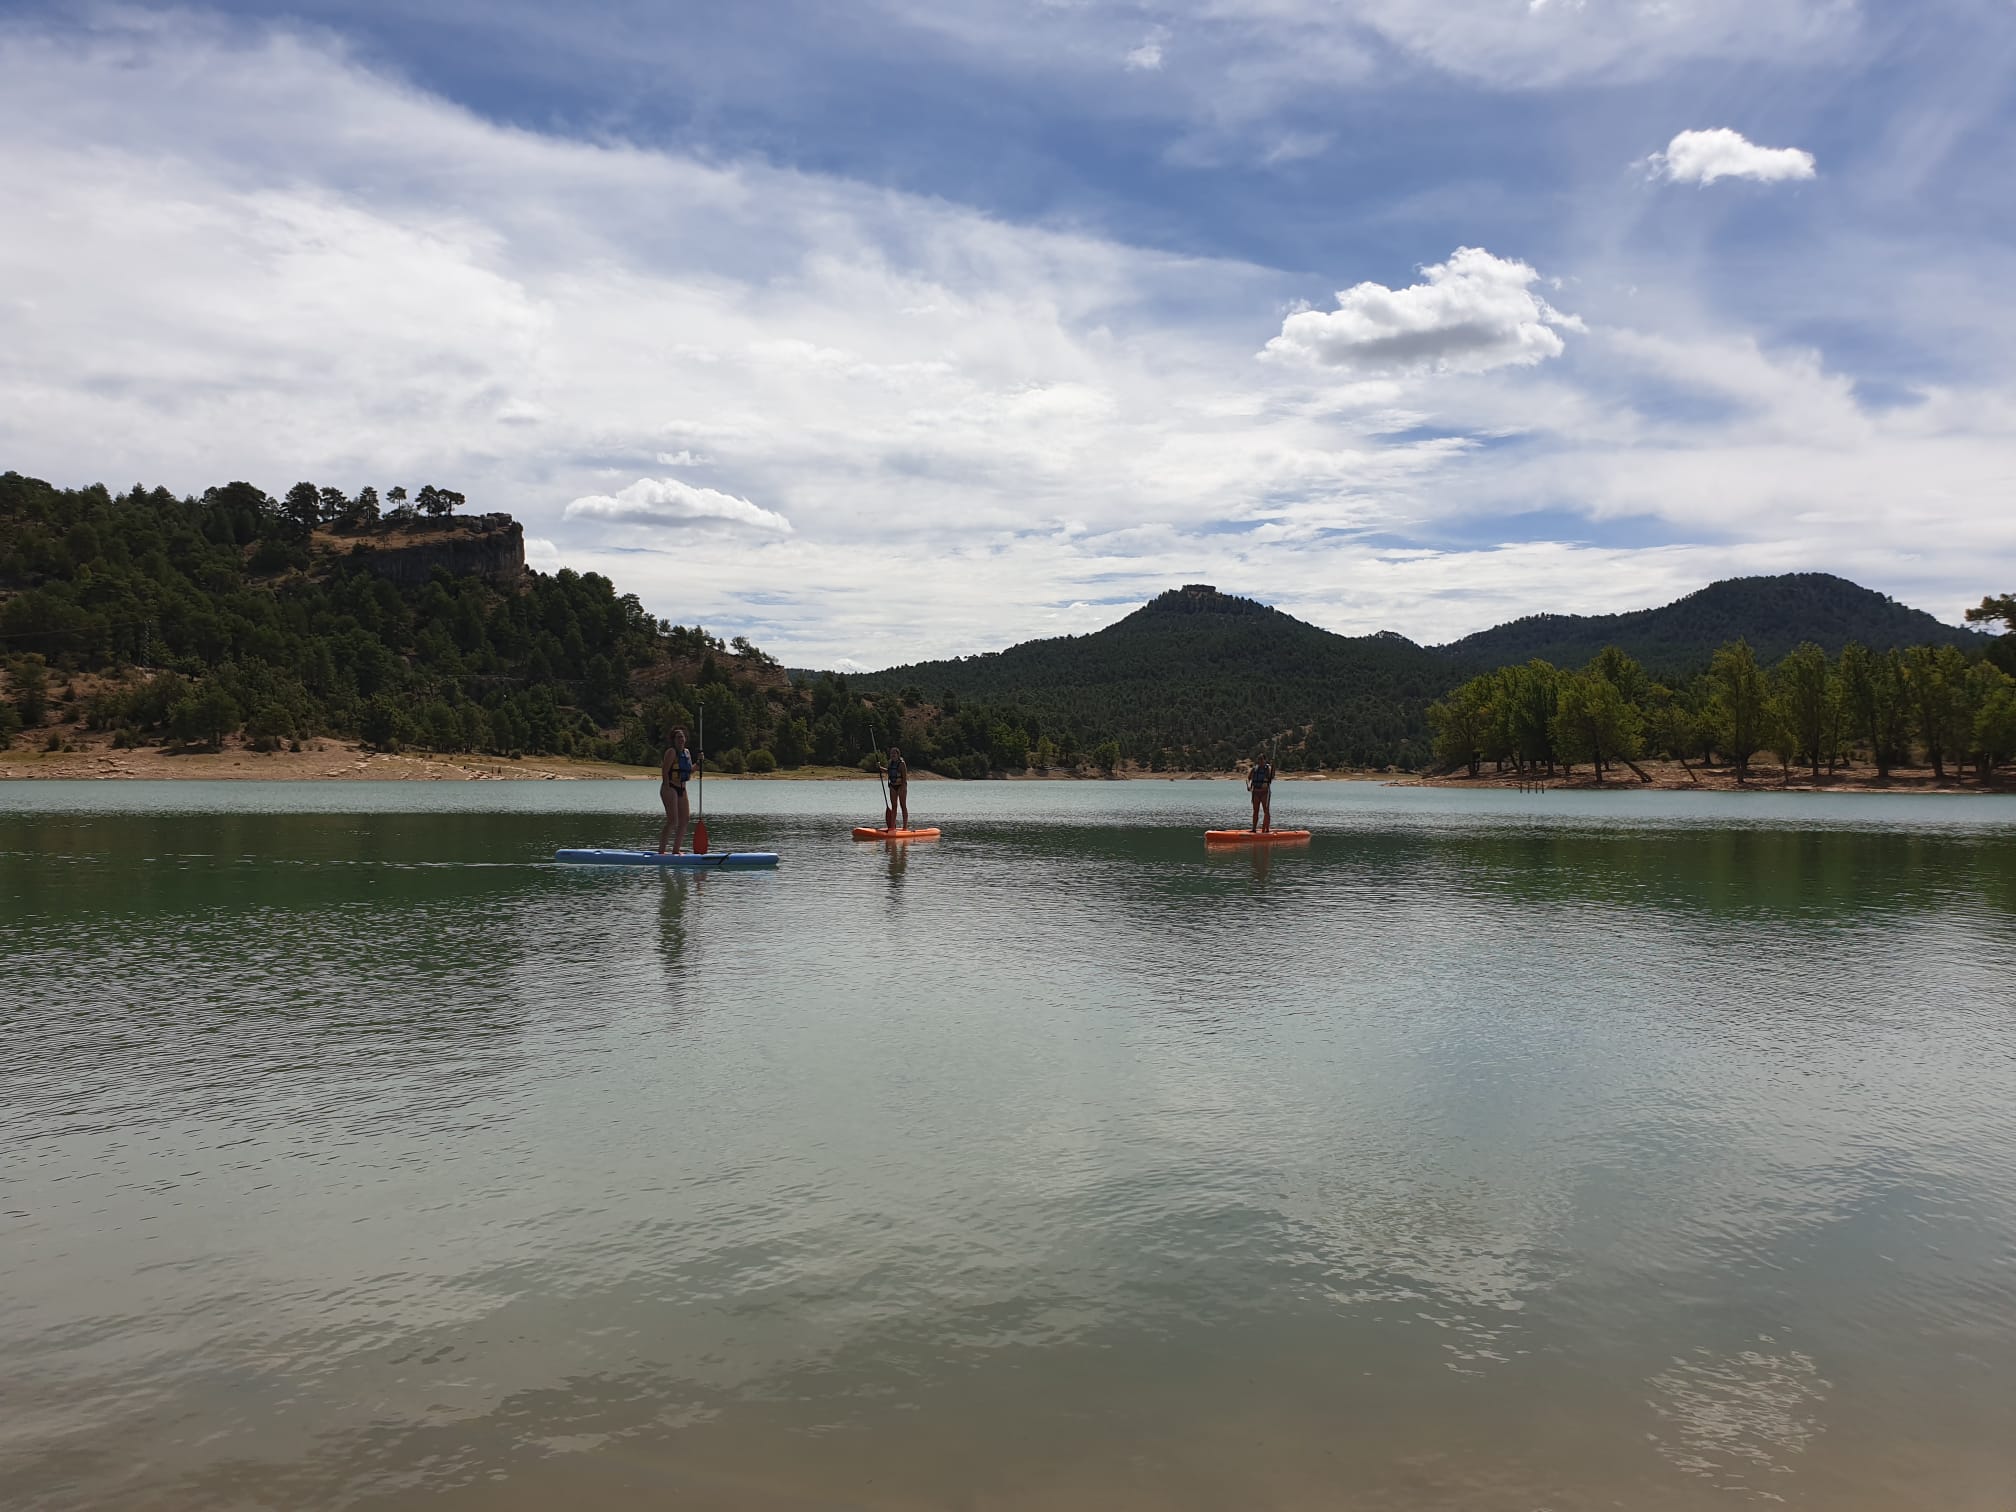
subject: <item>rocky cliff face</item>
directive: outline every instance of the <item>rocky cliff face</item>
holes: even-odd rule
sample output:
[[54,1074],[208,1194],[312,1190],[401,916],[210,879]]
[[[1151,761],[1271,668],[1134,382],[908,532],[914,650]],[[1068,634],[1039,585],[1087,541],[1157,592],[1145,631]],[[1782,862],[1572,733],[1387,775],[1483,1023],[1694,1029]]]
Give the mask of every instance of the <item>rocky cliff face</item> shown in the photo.
[[525,574],[523,527],[506,513],[452,517],[383,528],[350,547],[352,560],[404,587],[426,584],[437,567],[451,574],[480,576],[504,588],[516,588]]

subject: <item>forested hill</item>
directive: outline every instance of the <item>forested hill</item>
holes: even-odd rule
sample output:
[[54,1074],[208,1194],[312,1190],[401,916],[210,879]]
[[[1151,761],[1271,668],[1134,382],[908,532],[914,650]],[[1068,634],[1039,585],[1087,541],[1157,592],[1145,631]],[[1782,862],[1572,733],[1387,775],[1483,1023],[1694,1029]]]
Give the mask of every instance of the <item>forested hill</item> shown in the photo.
[[520,527],[505,514],[460,515],[461,494],[437,488],[344,491],[303,481],[278,498],[240,481],[181,498],[163,490],[61,489],[14,472],[0,473],[0,749],[24,740],[47,752],[92,739],[181,750],[236,742],[265,751],[324,735],[385,749],[571,755],[654,766],[672,727],[705,728],[710,765],[732,771],[859,763],[899,728],[914,764],[968,776],[1025,764],[1042,731],[1020,711],[969,700],[955,711],[870,705],[840,677],[793,680],[752,644],[659,619],[601,575],[526,571]]
[[1957,628],[1837,576],[1816,573],[1724,580],[1665,607],[1608,616],[1532,616],[1431,649],[1394,634],[1342,637],[1255,602],[1197,584],[1166,592],[1115,624],[1087,635],[1029,641],[996,653],[898,667],[855,678],[861,688],[904,693],[909,700],[1003,699],[1037,710],[1053,725],[1117,738],[1126,757],[1151,767],[1219,769],[1263,743],[1275,746],[1282,766],[1419,765],[1430,758],[1427,706],[1471,675],[1536,659],[1579,668],[1607,646],[1620,647],[1655,677],[1678,683],[1702,671],[1719,646],[1743,639],[1768,663],[1810,640],[1833,656],[1852,641],[1876,650],[1927,644],[1982,650],[1991,638]]
[[1262,742],[1277,743],[1284,766],[1415,764],[1429,753],[1426,704],[1459,680],[1450,661],[1395,634],[1341,637],[1249,599],[1222,594],[1206,584],[1167,591],[1113,625],[1091,634],[1025,642],[998,653],[905,666],[856,677],[856,686],[924,699],[973,698],[1008,699],[1038,712],[1050,723],[1117,738],[1126,756],[1152,767],[1221,769]]
[[1539,659],[1563,666],[1580,666],[1606,647],[1615,646],[1639,661],[1654,676],[1679,677],[1701,670],[1717,647],[1739,639],[1747,641],[1759,659],[1777,660],[1803,642],[1815,642],[1832,657],[1853,641],[1877,651],[1930,643],[1980,649],[1987,639],[1976,632],[1953,627],[1877,592],[1829,573],[1801,573],[1722,580],[1665,606],[1618,614],[1594,616],[1545,614],[1525,617],[1463,638],[1437,649],[1466,668],[1482,671]]

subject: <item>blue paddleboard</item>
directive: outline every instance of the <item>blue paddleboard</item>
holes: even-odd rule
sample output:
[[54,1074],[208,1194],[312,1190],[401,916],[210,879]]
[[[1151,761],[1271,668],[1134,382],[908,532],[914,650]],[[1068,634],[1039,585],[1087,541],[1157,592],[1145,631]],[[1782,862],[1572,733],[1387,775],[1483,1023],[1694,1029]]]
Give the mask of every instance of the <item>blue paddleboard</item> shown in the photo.
[[662,854],[656,852],[606,849],[560,849],[554,856],[555,862],[573,864],[627,865],[691,868],[717,868],[728,869],[776,867],[780,858],[774,852],[726,852]]

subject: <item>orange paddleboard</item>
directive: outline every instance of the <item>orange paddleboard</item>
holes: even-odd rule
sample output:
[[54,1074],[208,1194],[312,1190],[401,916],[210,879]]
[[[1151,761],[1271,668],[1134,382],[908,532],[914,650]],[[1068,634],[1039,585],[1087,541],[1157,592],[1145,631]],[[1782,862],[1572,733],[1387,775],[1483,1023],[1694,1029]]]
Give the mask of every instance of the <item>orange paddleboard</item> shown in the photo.
[[1209,830],[1205,832],[1206,843],[1266,843],[1310,840],[1311,832],[1307,830],[1284,830],[1256,831],[1245,829],[1228,830]]
[[941,834],[938,828],[897,829],[864,827],[857,827],[851,832],[855,840],[890,840],[935,839]]

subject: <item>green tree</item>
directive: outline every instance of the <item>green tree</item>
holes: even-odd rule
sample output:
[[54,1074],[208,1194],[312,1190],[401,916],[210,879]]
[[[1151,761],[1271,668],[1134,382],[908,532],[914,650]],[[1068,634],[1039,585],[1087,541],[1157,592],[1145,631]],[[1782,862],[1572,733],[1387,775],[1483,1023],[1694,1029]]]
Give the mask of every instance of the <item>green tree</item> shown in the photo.
[[1703,743],[1702,722],[1682,696],[1662,684],[1654,684],[1649,693],[1645,713],[1645,740],[1647,751],[1681,761],[1684,767],[1688,756],[1698,754]]
[[273,751],[295,735],[294,722],[284,705],[274,701],[268,701],[258,706],[246,721],[245,732],[255,751]]
[[230,695],[216,680],[207,678],[178,700],[169,712],[170,733],[179,742],[186,744],[205,744],[220,748],[226,736],[239,725],[242,716],[237,704]]
[[1875,655],[1859,643],[1851,642],[1843,648],[1840,663],[1840,688],[1849,729],[1866,745],[1879,779],[1888,779],[1892,765],[1908,757],[1908,738],[1900,659],[1895,651]]
[[1825,652],[1810,640],[1799,645],[1780,662],[1776,670],[1774,692],[1785,725],[1796,747],[1793,759],[1804,759],[1817,780],[1822,759],[1831,760],[1830,736],[1834,726],[1835,689]]
[[812,725],[810,748],[813,761],[820,765],[838,765],[841,759],[842,733],[839,719],[830,713],[820,718]]
[[296,484],[286,494],[283,504],[284,515],[294,526],[298,534],[305,536],[312,532],[321,519],[322,504],[320,491],[311,483],[303,481]]
[[1716,743],[1737,770],[1739,782],[1747,778],[1750,758],[1764,745],[1767,734],[1768,694],[1765,678],[1748,643],[1739,639],[1718,649],[1711,660],[1709,675],[1712,687],[1711,701]]
[[1599,784],[1603,780],[1605,760],[1629,760],[1642,750],[1643,718],[1612,681],[1592,671],[1564,675],[1558,683],[1556,705],[1550,733],[1554,750],[1564,762],[1591,761]]
[[1967,659],[1956,647],[1916,646],[1905,652],[1902,661],[1903,688],[1912,726],[1938,781],[1945,780],[1944,761],[1949,754],[1964,753],[1972,740],[1971,716],[1967,704]]
[[1803,755],[1803,747],[1789,702],[1780,689],[1773,688],[1767,693],[1760,736],[1761,745],[1780,763],[1781,783],[1789,785],[1790,767]]
[[1991,703],[2012,686],[2012,679],[1992,662],[1983,659],[1969,663],[1961,679],[1960,711],[1955,729],[1956,743],[1953,748],[1956,754],[1963,753],[1975,762],[1981,780],[1987,782],[2000,757],[1992,760],[1982,740],[1984,715]]
[[46,662],[41,655],[32,653],[15,658],[8,666],[8,682],[11,693],[11,702],[22,728],[36,729],[46,721],[48,710],[48,678]]
[[1980,605],[1966,612],[1966,617],[1970,622],[1983,624],[2002,623],[2005,631],[1990,642],[1986,653],[1989,660],[2005,672],[2016,676],[2016,593],[1985,597]]
[[747,742],[742,706],[730,686],[723,683],[709,685],[699,690],[707,743],[713,749],[719,751],[743,747]]
[[2016,634],[2016,593],[1997,596],[1985,596],[1980,605],[1966,611],[1965,618],[1971,623],[1990,623],[2001,622],[2006,634]]
[[789,769],[796,769],[805,763],[811,747],[811,732],[806,720],[801,715],[778,723],[775,735],[774,753],[780,766]]
[[996,720],[990,728],[988,754],[996,768],[1011,772],[1025,770],[1029,763],[1029,740],[1026,730],[1019,726]]
[[1499,696],[1504,700],[1504,735],[1509,751],[1521,769],[1544,766],[1551,775],[1558,756],[1553,744],[1552,731],[1562,673],[1545,660],[1534,659],[1521,666],[1502,670]]
[[1117,772],[1121,759],[1121,750],[1117,740],[1108,739],[1095,746],[1091,753],[1092,761],[1104,775],[1111,777]]
[[778,762],[773,752],[769,748],[759,747],[748,753],[746,760],[747,771],[753,774],[765,774],[774,773],[778,767]]
[[1608,681],[1627,702],[1642,711],[1649,700],[1653,686],[1650,678],[1638,662],[1616,646],[1607,646],[1588,663],[1585,670]]
[[[387,694],[380,693],[370,698],[366,704],[359,722],[359,737],[366,745],[385,751],[395,751],[412,738],[412,723],[400,701]],[[517,748],[529,741],[529,735],[523,740],[511,740],[509,748]],[[511,711],[513,725],[520,723],[515,711]]]
[[1496,678],[1481,677],[1465,683],[1444,700],[1431,704],[1427,712],[1434,734],[1435,758],[1444,769],[1464,766],[1472,779],[1479,776],[1481,763],[1494,732]]
[[1981,776],[1984,781],[1992,780],[1996,768],[2016,758],[2016,681],[2003,674],[2001,683],[1988,689],[1980,704],[1975,721],[1974,746],[1979,755]]

